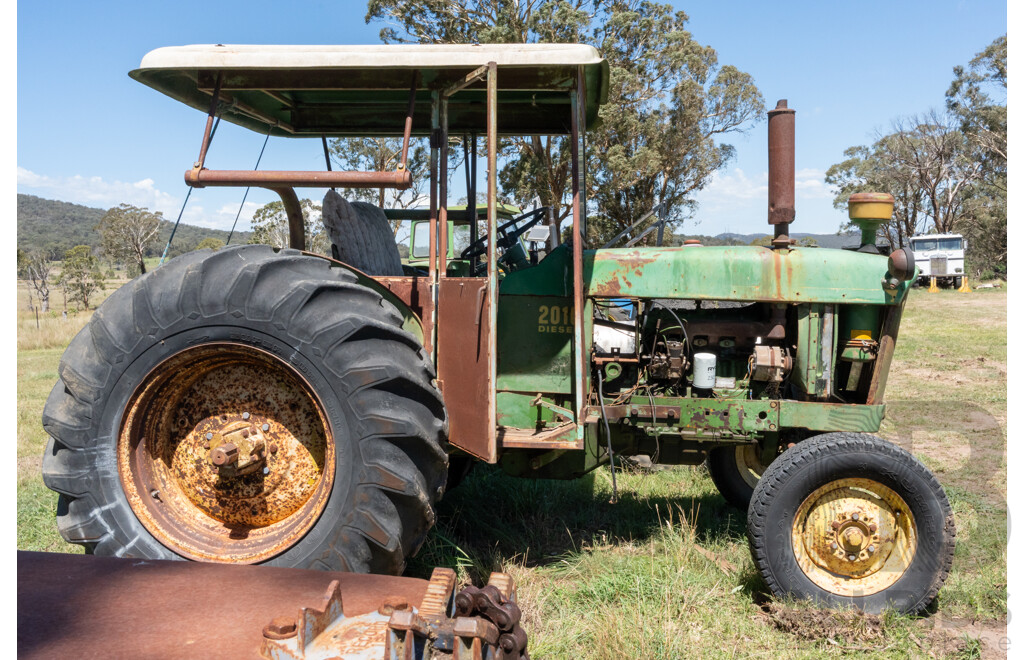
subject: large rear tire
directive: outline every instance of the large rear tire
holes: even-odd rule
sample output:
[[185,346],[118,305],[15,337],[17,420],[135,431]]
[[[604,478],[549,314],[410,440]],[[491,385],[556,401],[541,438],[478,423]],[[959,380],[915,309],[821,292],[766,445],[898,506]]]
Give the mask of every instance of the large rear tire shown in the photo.
[[755,564],[775,596],[814,600],[828,607],[853,607],[876,614],[887,608],[910,614],[920,612],[932,602],[949,573],[953,559],[956,532],[953,515],[943,489],[929,470],[908,452],[875,436],[853,433],[828,433],[800,442],[769,465],[755,489],[748,512],[748,536]]
[[266,246],[245,246],[187,254],[121,287],[99,309],[62,355],[58,381],[45,406],[42,424],[51,436],[43,461],[44,483],[59,494],[57,521],[61,536],[95,554],[163,559],[189,559],[364,572],[398,573],[425,540],[447,477],[446,417],[431,363],[415,338],[403,329],[400,313],[377,293],[357,283],[353,275],[323,259]]

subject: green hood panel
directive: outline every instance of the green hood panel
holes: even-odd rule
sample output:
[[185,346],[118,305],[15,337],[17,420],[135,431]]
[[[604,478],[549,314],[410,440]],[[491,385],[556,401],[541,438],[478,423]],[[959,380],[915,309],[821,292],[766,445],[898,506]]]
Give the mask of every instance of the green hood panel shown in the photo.
[[756,246],[689,246],[668,248],[606,249],[585,251],[583,268],[586,295],[593,297],[663,298],[781,302],[892,304],[905,298],[909,283],[901,283],[897,289],[889,291],[881,286],[888,269],[886,256],[843,250],[812,248],[777,250]]

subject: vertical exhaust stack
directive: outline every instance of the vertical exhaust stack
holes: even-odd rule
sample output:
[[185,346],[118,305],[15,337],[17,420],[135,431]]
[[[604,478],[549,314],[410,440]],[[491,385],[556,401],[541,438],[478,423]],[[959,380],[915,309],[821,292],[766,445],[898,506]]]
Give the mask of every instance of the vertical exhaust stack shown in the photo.
[[768,221],[774,228],[774,239],[771,244],[777,249],[788,248],[792,242],[789,237],[789,224],[795,219],[795,110],[787,108],[787,100],[778,100],[776,108],[768,112],[769,184],[769,198]]

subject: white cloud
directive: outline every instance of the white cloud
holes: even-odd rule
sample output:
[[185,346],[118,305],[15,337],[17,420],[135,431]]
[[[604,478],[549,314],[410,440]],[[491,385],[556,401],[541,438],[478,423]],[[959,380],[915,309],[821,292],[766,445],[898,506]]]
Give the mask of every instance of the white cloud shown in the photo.
[[96,176],[88,177],[77,175],[70,177],[51,177],[36,173],[19,166],[17,170],[17,182],[19,189],[33,192],[45,197],[55,198],[65,201],[104,208],[109,208],[122,203],[126,203],[156,211],[163,211],[165,215],[179,203],[177,198],[156,188],[152,179],[147,178],[136,182],[106,181],[101,177]]
[[833,195],[829,188],[825,183],[825,173],[820,170],[812,168],[806,168],[797,171],[795,184],[797,199],[831,199]]
[[[768,191],[768,171],[763,171],[754,176],[748,176],[740,167],[724,172],[716,172],[708,186],[700,192],[698,198],[703,206],[719,209],[734,206],[746,207],[750,200],[763,200],[767,203]],[[832,195],[824,181],[824,171],[812,167],[795,171],[795,188],[797,199],[830,199]]]

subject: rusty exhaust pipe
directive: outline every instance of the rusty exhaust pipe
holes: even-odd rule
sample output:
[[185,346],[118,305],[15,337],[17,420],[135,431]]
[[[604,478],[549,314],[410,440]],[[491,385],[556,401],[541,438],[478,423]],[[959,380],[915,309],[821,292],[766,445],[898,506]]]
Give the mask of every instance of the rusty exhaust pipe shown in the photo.
[[789,236],[789,224],[795,219],[795,110],[788,108],[786,99],[778,101],[776,108],[768,112],[769,187],[768,223],[774,227],[774,238],[772,245],[776,248],[788,248],[791,243]]

